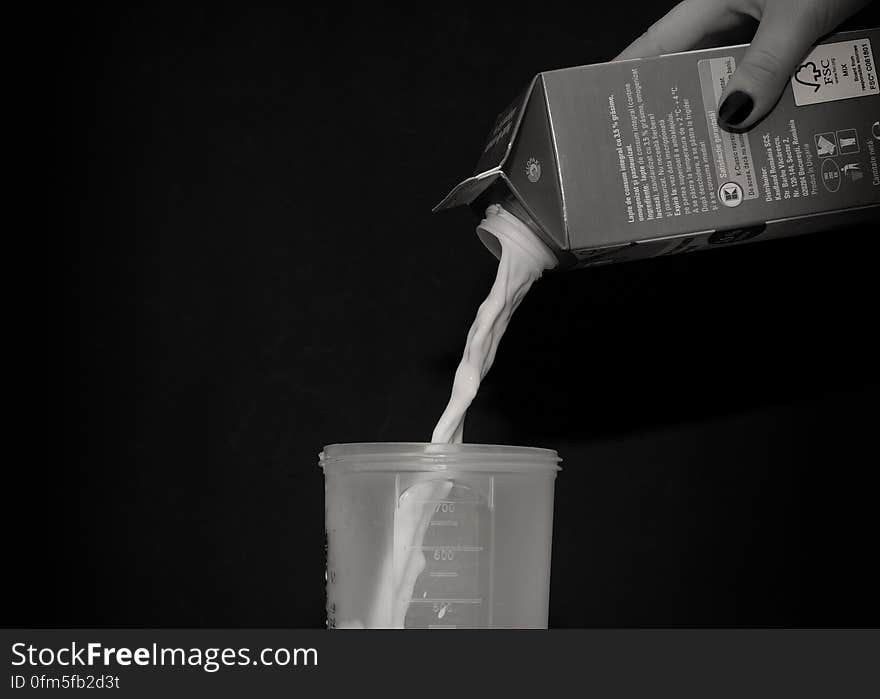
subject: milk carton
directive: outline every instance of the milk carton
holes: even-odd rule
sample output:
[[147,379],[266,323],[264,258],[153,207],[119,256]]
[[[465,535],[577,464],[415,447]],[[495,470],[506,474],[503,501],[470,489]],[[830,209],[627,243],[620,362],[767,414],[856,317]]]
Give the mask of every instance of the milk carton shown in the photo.
[[872,29],[830,35],[804,58],[772,113],[746,133],[732,133],[718,126],[717,109],[720,94],[747,48],[743,45],[541,72],[497,118],[472,176],[460,183],[434,210],[467,204],[479,213],[496,202],[522,220],[549,246],[563,267],[582,267],[781,237],[880,219],[880,88],[875,60],[880,30]]

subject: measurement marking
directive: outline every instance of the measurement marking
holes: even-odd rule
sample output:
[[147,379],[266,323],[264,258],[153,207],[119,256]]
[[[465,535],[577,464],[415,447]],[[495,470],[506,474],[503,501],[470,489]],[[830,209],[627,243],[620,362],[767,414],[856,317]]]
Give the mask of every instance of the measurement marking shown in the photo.
[[409,545],[405,548],[424,551],[429,551],[442,550],[460,552],[478,552],[483,551],[483,546],[445,546],[441,545],[431,546],[415,546]]
[[449,604],[453,603],[458,604],[474,604],[479,605],[483,602],[482,598],[412,598],[407,601],[411,604],[424,604],[445,603]]
[[426,627],[429,629],[456,629],[457,625],[432,624],[431,624]]
[[429,574],[430,577],[442,577],[447,578],[458,577],[458,572],[450,571],[431,571]]
[[431,521],[429,526],[459,526],[459,522],[450,520],[441,520],[437,521]]
[[443,504],[466,505],[480,505],[481,503],[477,501],[448,500],[439,500],[421,499],[415,500],[408,500],[408,502],[423,504]]

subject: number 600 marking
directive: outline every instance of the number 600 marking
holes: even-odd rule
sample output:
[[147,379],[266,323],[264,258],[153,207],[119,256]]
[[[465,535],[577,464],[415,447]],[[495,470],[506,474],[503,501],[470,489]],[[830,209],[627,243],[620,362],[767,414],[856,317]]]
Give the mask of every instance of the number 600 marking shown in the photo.
[[434,550],[433,558],[437,561],[449,561],[453,560],[454,554],[454,550],[450,548],[438,548]]

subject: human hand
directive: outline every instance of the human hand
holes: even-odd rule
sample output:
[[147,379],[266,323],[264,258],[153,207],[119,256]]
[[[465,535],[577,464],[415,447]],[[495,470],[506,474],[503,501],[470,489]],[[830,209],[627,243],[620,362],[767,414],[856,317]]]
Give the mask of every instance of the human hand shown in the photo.
[[721,95],[718,113],[719,123],[727,128],[748,129],[768,113],[778,100],[789,78],[815,41],[868,4],[869,0],[683,0],[653,25],[614,60],[623,60],[691,50],[713,35],[732,31],[747,23],[750,18],[758,21],[759,25],[752,42]]

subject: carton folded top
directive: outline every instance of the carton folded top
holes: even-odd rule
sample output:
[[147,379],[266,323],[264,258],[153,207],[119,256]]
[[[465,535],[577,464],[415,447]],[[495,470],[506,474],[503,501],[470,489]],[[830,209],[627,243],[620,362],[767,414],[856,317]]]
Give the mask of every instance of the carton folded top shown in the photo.
[[497,180],[508,157],[520,126],[524,112],[538,77],[536,75],[522,93],[497,117],[472,176],[461,182],[440,202],[431,210],[435,212],[457,206],[470,204]]

